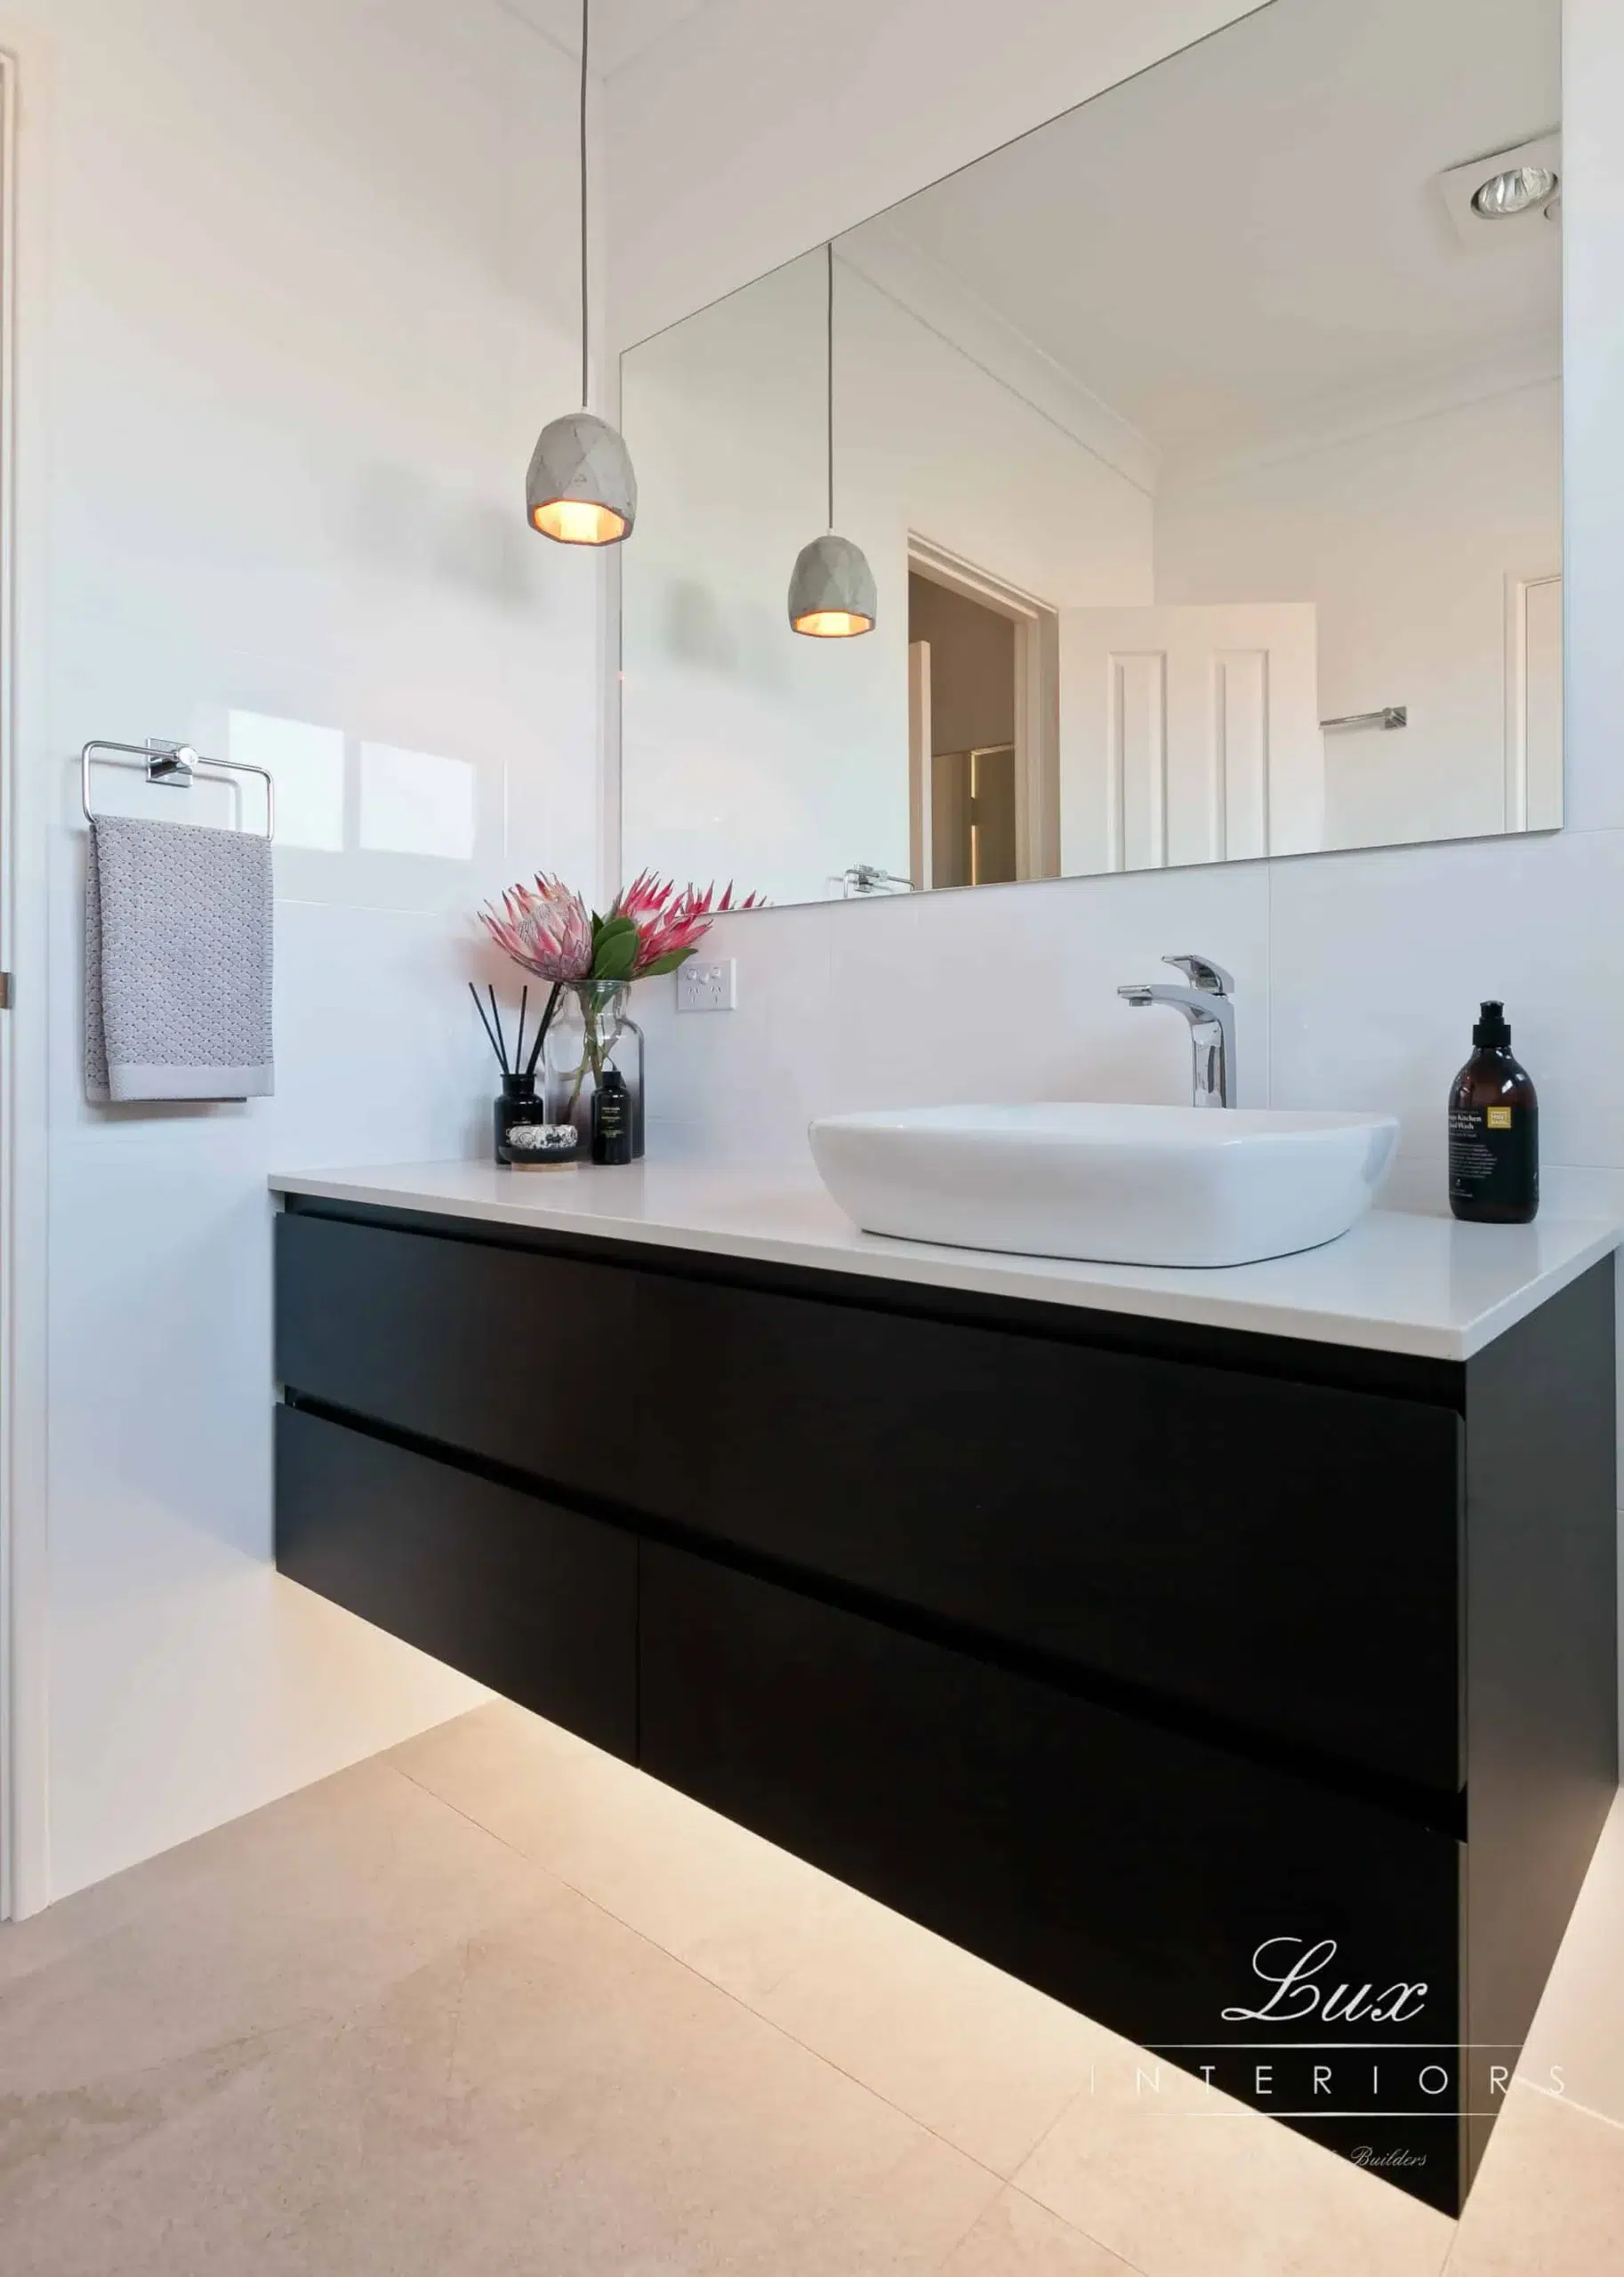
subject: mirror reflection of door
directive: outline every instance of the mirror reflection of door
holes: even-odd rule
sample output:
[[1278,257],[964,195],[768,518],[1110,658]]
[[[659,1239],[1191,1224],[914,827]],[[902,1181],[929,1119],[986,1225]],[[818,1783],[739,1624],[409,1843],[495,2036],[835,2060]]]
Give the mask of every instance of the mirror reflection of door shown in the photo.
[[1508,575],[1507,582],[1507,773],[1505,828],[1509,832],[1559,828],[1562,817],[1563,696],[1563,580],[1559,568],[1532,576]]
[[1062,610],[1061,616],[1060,785],[1062,868],[1097,871],[1167,866],[1314,850],[1324,843],[1324,738],[1319,723],[1314,604],[1267,602]]
[[1012,881],[1018,876],[1016,778],[1017,627],[1011,619],[914,571],[909,579],[909,640],[921,699],[915,705],[916,732],[929,741],[928,782],[922,764],[914,769],[916,860],[926,841],[929,849],[929,875],[915,881],[942,887]]

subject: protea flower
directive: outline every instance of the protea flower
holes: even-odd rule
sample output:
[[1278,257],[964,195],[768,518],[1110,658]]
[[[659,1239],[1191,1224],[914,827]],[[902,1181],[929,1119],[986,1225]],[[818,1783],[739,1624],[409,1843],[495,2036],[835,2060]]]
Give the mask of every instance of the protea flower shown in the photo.
[[594,945],[592,921],[581,897],[555,877],[538,873],[534,889],[519,884],[504,891],[500,911],[488,905],[479,912],[480,920],[494,942],[519,965],[543,979],[559,985],[585,978],[591,971]]
[[610,917],[631,921],[639,936],[633,978],[671,970],[691,955],[718,914],[760,905],[755,893],[735,904],[731,883],[718,902],[713,883],[702,892],[690,884],[681,889],[646,870],[618,895]]

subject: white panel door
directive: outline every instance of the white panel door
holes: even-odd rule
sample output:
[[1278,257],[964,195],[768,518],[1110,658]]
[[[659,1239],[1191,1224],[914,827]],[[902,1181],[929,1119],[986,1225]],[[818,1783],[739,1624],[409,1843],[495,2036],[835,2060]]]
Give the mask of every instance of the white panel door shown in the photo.
[[1063,610],[1059,613],[1061,873],[1170,865],[1318,849],[1324,841],[1324,753],[1318,716],[1316,609],[1312,603],[1250,603]]

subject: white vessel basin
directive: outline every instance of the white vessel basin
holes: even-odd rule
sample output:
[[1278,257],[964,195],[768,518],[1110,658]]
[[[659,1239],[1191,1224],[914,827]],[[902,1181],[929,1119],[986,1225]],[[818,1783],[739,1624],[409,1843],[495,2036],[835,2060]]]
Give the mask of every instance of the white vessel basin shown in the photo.
[[945,1106],[820,1117],[810,1125],[811,1152],[825,1187],[857,1225],[867,1231],[957,1246],[1097,1261],[1176,1267],[1234,1266],[1318,1246],[1344,1234],[1369,1207],[1395,1151],[1397,1121],[1380,1114],[1057,1103]]

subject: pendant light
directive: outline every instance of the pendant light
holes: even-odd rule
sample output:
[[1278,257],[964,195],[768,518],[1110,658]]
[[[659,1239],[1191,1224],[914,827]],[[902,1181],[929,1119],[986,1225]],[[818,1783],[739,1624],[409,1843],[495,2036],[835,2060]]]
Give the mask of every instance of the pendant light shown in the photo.
[[788,591],[789,622],[796,632],[817,638],[850,638],[873,630],[877,606],[875,580],[861,548],[834,532],[833,351],[833,260],[832,242],[826,245],[826,292],[827,532],[804,547],[796,559]]
[[591,0],[583,0],[579,124],[581,256],[582,409],[554,419],[542,431],[527,471],[527,514],[533,527],[559,543],[598,546],[619,542],[630,535],[635,517],[638,489],[626,444],[616,430],[586,408],[589,380],[589,286],[587,146],[588,55]]

